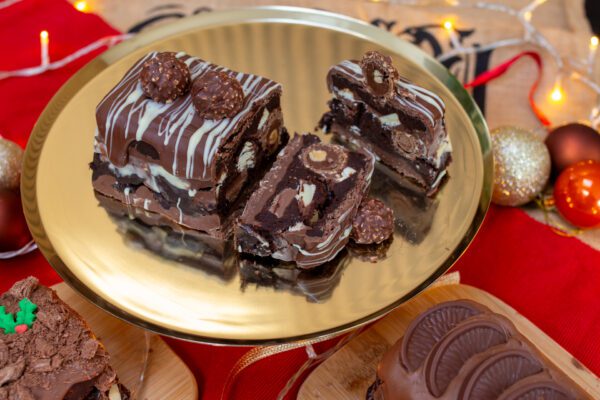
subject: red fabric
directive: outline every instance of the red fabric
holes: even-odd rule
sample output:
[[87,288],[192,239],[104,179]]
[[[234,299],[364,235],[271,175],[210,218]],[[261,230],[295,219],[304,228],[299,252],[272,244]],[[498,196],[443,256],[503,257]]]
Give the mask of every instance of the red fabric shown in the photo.
[[[600,299],[597,293],[600,286],[600,254],[576,239],[560,237],[545,226],[534,221],[519,209],[492,207],[477,238],[453,269],[461,271],[463,282],[482,288],[501,298],[540,327],[594,372],[600,374]],[[28,67],[38,63],[38,33],[45,28],[50,32],[51,58],[56,59],[101,37],[117,32],[98,17],[79,13],[63,0],[27,0],[0,11],[0,70]],[[63,69],[28,78],[16,78],[0,81],[0,132],[6,137],[24,145],[35,120],[48,100],[66,79],[93,56],[88,56]],[[233,365],[249,348],[214,347],[166,339],[195,374],[205,400],[219,399],[226,379]],[[241,374],[231,392],[234,399],[273,399],[288,379],[307,358],[303,349],[270,358],[251,366]],[[60,280],[38,251],[29,255],[8,261],[0,261],[0,291],[4,291],[15,281],[34,274],[45,284],[52,285]],[[335,341],[315,345],[318,352],[328,349]]]

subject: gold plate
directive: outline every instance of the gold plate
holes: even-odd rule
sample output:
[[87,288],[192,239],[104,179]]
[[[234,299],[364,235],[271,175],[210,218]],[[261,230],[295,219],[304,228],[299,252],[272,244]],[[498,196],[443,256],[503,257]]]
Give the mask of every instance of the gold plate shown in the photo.
[[[50,102],[33,130],[27,149],[22,180],[22,197],[29,226],[43,253],[65,281],[97,305],[127,321],[159,333],[190,340],[222,344],[261,344],[289,342],[339,333],[370,321],[390,311],[428,286],[454,263],[470,243],[482,221],[489,204],[492,178],[492,162],[488,130],[480,111],[458,81],[442,66],[417,48],[387,32],[357,20],[330,13],[300,8],[268,7],[203,14],[141,34],[105,52],[76,74]],[[282,83],[284,88],[283,107],[286,125],[290,131],[311,131],[326,108],[328,97],[324,78],[330,66],[344,59],[354,58],[371,49],[379,49],[391,54],[401,74],[440,95],[447,104],[446,122],[454,149],[449,181],[439,193],[430,231],[415,245],[396,234],[386,260],[373,264],[353,258],[346,266],[330,297],[314,302],[292,291],[250,287],[240,290],[240,276],[221,279],[185,265],[127,245],[113,222],[94,197],[88,164],[92,158],[96,105],[137,59],[150,50],[183,51],[237,70],[263,75]]]

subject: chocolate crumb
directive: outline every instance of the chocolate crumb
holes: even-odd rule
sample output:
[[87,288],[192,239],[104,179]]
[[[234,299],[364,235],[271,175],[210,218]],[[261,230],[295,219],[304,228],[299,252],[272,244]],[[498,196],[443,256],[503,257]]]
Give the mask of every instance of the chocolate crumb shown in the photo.
[[359,207],[358,211],[353,221],[353,227],[351,237],[357,244],[367,244],[382,243],[392,235],[394,230],[394,217],[392,209],[387,206],[380,200],[373,198],[368,198],[363,201]]
[[189,87],[191,79],[190,71],[187,65],[182,61],[176,57],[175,53],[171,52],[162,52],[145,62],[140,73],[140,81],[144,94],[156,102],[169,103],[186,93]]
[[193,83],[191,91],[192,99],[194,105],[199,115],[207,119],[216,120],[220,120],[226,117],[231,118],[237,114],[242,108],[244,97],[244,93],[240,82],[226,73],[221,71],[208,71],[196,79]]
[[360,66],[366,78],[368,87],[375,96],[387,97],[391,96],[395,93],[394,88],[394,81],[399,78],[398,72],[392,64],[392,58],[375,51],[370,51],[365,53],[359,63]]
[[15,381],[20,378],[23,373],[25,369],[25,360],[22,358],[16,362],[10,364],[1,369],[0,370],[0,387],[7,383]]

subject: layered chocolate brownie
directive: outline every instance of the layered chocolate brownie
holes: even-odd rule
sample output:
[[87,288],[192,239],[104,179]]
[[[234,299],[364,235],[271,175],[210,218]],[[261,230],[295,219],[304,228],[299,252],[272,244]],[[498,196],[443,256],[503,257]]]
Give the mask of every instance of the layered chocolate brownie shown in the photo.
[[236,72],[182,53],[160,53],[152,52],[140,59],[98,105],[96,112],[97,128],[93,163],[93,187],[99,192],[125,203],[164,215],[177,223],[221,237],[227,234],[227,224],[242,195],[273,161],[280,148],[287,140],[280,107],[281,85],[263,77]]
[[341,251],[333,260],[310,270],[297,269],[294,263],[283,263],[271,258],[249,257],[240,257],[238,261],[242,291],[252,284],[258,287],[268,287],[278,290],[283,290],[295,294],[304,296],[309,303],[320,303],[330,298],[341,279],[344,270],[351,260],[346,251]]
[[109,356],[101,342],[96,338],[82,318],[66,304],[59,299],[54,291],[39,284],[37,279],[31,277],[14,284],[10,290],[0,296],[0,400],[20,400],[125,400],[129,398],[129,392],[119,383],[115,372],[110,365]]
[[188,265],[211,275],[216,276],[225,281],[230,281],[236,274],[236,261],[231,241],[217,238],[201,232],[181,226],[160,214],[150,212],[136,207],[128,206],[112,198],[96,193],[96,197],[100,204],[108,213],[119,231],[124,237],[125,244],[138,248],[144,248],[164,258]]
[[440,400],[473,399],[484,400],[509,399],[513,400],[540,399],[584,399],[588,398],[557,370],[519,333],[511,322],[480,304],[467,300],[461,300],[442,303],[424,312],[413,321],[402,338],[387,351],[378,367],[376,382],[367,391],[367,400],[400,400],[407,399]]
[[374,51],[366,53],[360,61],[348,60],[332,67],[327,75],[327,86],[333,97],[329,103],[330,111],[325,114],[320,123],[324,131],[333,133],[340,140],[346,143],[370,149],[380,162],[405,178],[417,190],[433,196],[447,176],[446,169],[451,159],[451,145],[444,123],[445,105],[439,96],[402,78],[392,64],[391,58]]
[[374,163],[372,156],[366,153],[350,151],[341,146],[322,143],[318,137],[312,134],[300,135],[296,134],[278,156],[272,168],[261,181],[259,189],[252,194],[235,229],[236,248],[240,252],[262,257],[269,257],[288,262],[293,260],[299,268],[312,268],[332,260],[346,245],[352,228],[352,222],[362,198],[367,192],[373,171]]

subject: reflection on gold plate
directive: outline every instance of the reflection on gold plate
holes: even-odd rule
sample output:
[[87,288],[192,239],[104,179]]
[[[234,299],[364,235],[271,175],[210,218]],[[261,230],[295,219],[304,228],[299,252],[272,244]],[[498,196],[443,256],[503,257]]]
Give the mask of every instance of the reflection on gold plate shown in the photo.
[[[452,265],[471,241],[483,219],[490,200],[492,169],[489,135],[483,118],[469,95],[446,69],[415,47],[382,30],[356,20],[325,12],[297,8],[271,7],[202,14],[140,35],[105,52],[74,76],[51,101],[34,129],[27,149],[22,182],[22,197],[29,226],[43,253],[65,281],[102,308],[130,322],[160,333],[191,340],[225,344],[261,344],[286,342],[339,333],[383,315],[425,288]],[[372,48],[391,53],[401,74],[440,95],[447,104],[446,122],[454,149],[449,180],[438,195],[426,234],[413,241],[405,235],[397,234],[383,259],[374,264],[362,257],[353,257],[341,272],[337,285],[321,302],[310,301],[294,292],[256,285],[242,285],[240,275],[225,280],[195,268],[128,245],[109,215],[99,206],[93,192],[88,164],[92,158],[96,105],[137,59],[150,50],[183,51],[234,69],[266,76],[282,83],[284,88],[283,108],[286,125],[290,131],[308,131],[313,129],[326,107],[328,96],[324,79],[328,68],[343,59],[356,58]]]

